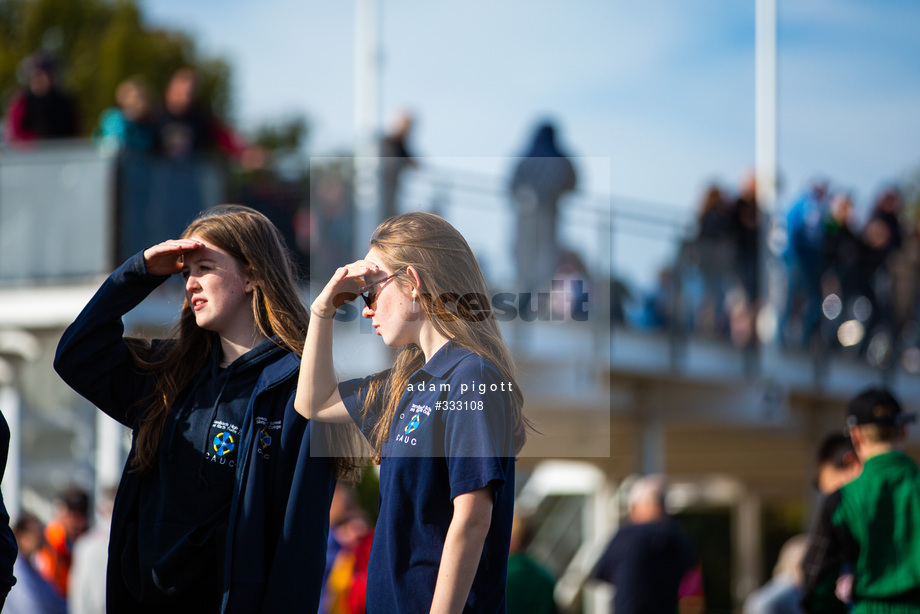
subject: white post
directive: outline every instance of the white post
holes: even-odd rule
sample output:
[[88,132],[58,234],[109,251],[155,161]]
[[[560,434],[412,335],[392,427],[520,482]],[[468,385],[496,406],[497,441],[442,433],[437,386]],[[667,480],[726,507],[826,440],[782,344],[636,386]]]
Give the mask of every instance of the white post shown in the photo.
[[2,385],[0,389],[0,407],[10,429],[10,441],[6,468],[2,482],[2,494],[4,504],[11,519],[17,519],[20,511],[21,485],[21,402],[17,389],[11,385]]
[[[585,524],[591,529],[586,538],[600,547],[599,552],[603,552],[610,538],[619,526],[619,510],[615,486],[609,486],[605,484],[590,497],[591,506],[593,510],[593,524]],[[599,614],[609,611],[612,595],[609,585],[597,582],[589,583],[584,587],[584,614]]]
[[776,205],[777,187],[777,17],[776,0],[756,0],[755,47],[755,161],[757,200],[762,211],[772,214]]
[[734,534],[733,539],[734,545],[735,571],[733,596],[736,604],[741,604],[746,597],[759,585],[761,572],[761,504],[759,496],[750,492],[744,492],[736,505],[734,512]]
[[380,33],[378,0],[356,0],[355,61],[355,99],[354,103],[356,136],[355,159],[355,193],[356,209],[355,230],[355,255],[363,255],[371,234],[379,221],[378,168],[380,125]]
[[126,455],[124,446],[126,429],[119,423],[102,412],[96,411],[96,445],[94,462],[95,466],[95,493],[97,501],[103,488],[116,486],[120,479]]
[[[755,160],[756,198],[762,217],[759,233],[758,264],[760,271],[760,294],[764,301],[763,310],[760,315],[764,317],[763,323],[777,320],[781,309],[780,294],[770,291],[776,282],[774,268],[771,264],[768,242],[777,213],[777,37],[777,0],[756,0],[755,31]],[[766,371],[772,370],[780,358],[780,346],[779,341],[782,331],[777,331],[772,338],[761,339],[764,343],[760,353],[761,369]],[[769,334],[770,325],[763,334]]]

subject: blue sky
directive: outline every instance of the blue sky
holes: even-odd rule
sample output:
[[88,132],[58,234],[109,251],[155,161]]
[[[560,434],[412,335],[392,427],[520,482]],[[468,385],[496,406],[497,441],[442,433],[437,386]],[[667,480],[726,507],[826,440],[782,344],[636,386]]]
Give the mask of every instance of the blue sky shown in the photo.
[[[467,1],[460,3],[382,0],[383,111],[408,105],[419,117],[413,148],[424,156],[500,157],[520,154],[535,120],[549,114],[559,121],[563,145],[574,155],[610,158],[609,190],[616,195],[693,210],[707,181],[716,179],[732,189],[754,159],[754,1],[726,0],[578,0],[571,2],[544,0]],[[810,176],[820,173],[855,194],[859,208],[866,208],[877,187],[920,167],[920,5],[908,0],[779,0],[779,161],[784,187],[780,200],[788,202]],[[320,156],[350,149],[354,138],[354,3],[310,0],[146,0],[144,7],[153,20],[185,29],[196,35],[206,50],[230,59],[235,69],[235,119],[244,127],[292,113],[305,113],[313,126],[309,152]],[[582,176],[584,187],[603,192],[606,176]]]
[[[680,206],[695,201],[703,183],[713,177],[732,184],[753,159],[754,109],[754,1],[674,0],[655,2],[511,0],[499,3],[473,0],[462,3],[381,0],[384,57],[383,109],[409,105],[420,117],[414,148],[429,156],[507,156],[521,152],[534,119],[548,113],[559,119],[567,148],[575,155],[610,157],[613,193]],[[920,4],[911,1],[779,0],[779,155],[788,197],[812,174],[821,171],[867,200],[878,184],[920,165]],[[290,113],[306,113],[315,127],[310,150],[321,155],[350,147],[353,136],[354,3],[307,0],[219,1],[157,0],[143,5],[152,19],[194,32],[207,50],[229,58],[235,67],[236,116],[244,126]]]

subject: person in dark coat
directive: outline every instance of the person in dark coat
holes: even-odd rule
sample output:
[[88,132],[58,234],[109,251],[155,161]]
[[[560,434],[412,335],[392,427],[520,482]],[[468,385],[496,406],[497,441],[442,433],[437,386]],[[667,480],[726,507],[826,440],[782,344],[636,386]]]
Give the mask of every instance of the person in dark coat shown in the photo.
[[556,141],[556,128],[551,122],[545,122],[538,126],[531,145],[515,169],[510,187],[516,220],[517,232],[514,243],[514,257],[517,269],[518,281],[522,290],[531,293],[548,285],[558,263],[559,251],[557,242],[558,204],[562,196],[576,188],[576,173],[570,160],[559,148]]
[[593,571],[592,577],[612,585],[616,588],[612,611],[618,614],[656,614],[677,612],[680,581],[696,562],[695,551],[688,537],[666,513],[664,505],[666,483],[662,476],[653,475],[639,479],[632,487],[629,498],[629,512],[630,524],[617,532]]
[[417,167],[418,163],[408,147],[408,142],[413,124],[413,117],[407,111],[400,111],[393,117],[391,130],[382,140],[380,144],[380,177],[381,221],[399,214],[398,199],[402,176],[406,170]]
[[28,74],[28,82],[25,88],[12,98],[6,120],[6,138],[11,143],[24,143],[42,139],[59,139],[77,137],[79,132],[77,105],[73,97],[61,88],[58,83],[58,66],[53,57],[43,54],[37,54],[26,60],[26,70]]

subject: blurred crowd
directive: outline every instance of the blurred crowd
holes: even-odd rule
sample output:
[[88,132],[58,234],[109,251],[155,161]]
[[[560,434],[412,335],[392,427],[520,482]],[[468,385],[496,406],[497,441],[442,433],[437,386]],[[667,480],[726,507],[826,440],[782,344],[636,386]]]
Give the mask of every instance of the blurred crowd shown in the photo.
[[101,614],[105,611],[105,575],[110,521],[114,499],[114,489],[107,489],[102,492],[96,504],[96,514],[92,513],[89,493],[74,485],[57,494],[53,515],[45,524],[33,513],[24,512],[19,515],[12,527],[19,551],[14,567],[16,582],[10,591],[3,609],[4,614]]
[[[813,181],[786,206],[781,206],[767,227],[756,200],[756,186],[753,176],[747,176],[735,194],[715,184],[707,186],[698,209],[694,236],[682,242],[675,262],[661,271],[656,289],[644,297],[636,321],[639,326],[726,339],[743,348],[770,341],[774,338],[786,349],[816,353],[839,352],[863,357],[875,366],[886,368],[898,363],[909,372],[920,372],[920,282],[920,228],[915,213],[907,209],[902,191],[894,185],[881,189],[861,216],[851,193],[820,179]],[[775,326],[758,318],[769,301],[775,306]]]
[[[172,75],[161,97],[156,95],[143,77],[133,77],[120,83],[115,93],[115,104],[102,113],[92,133],[104,145],[113,149],[155,154],[171,159],[187,159],[195,155],[217,151],[241,160],[244,164],[259,165],[261,152],[251,146],[201,102],[198,95],[198,78],[193,68],[182,67]],[[62,86],[60,61],[50,54],[40,52],[26,59],[21,67],[24,85],[12,98],[6,111],[4,122],[4,142],[12,147],[22,148],[38,141],[74,138],[84,134],[79,122],[79,101]]]

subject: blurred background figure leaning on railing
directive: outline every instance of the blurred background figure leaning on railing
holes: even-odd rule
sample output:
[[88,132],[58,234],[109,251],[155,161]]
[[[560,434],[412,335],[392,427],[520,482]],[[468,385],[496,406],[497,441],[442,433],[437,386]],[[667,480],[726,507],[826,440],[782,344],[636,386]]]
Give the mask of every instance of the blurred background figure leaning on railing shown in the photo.
[[14,145],[22,145],[36,140],[72,138],[79,135],[79,124],[76,100],[59,85],[59,64],[56,58],[46,53],[37,53],[24,60],[19,71],[25,75],[21,80],[26,84],[12,99],[7,111],[5,131],[7,142]]
[[559,200],[562,195],[575,189],[576,176],[573,164],[557,145],[555,125],[550,122],[543,122],[537,127],[531,145],[515,169],[510,187],[516,219],[516,236],[514,240],[514,252],[518,283],[524,293],[533,293],[544,288],[552,277],[558,264],[559,250],[557,242],[558,208]]

